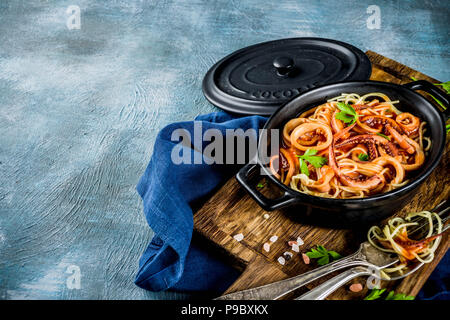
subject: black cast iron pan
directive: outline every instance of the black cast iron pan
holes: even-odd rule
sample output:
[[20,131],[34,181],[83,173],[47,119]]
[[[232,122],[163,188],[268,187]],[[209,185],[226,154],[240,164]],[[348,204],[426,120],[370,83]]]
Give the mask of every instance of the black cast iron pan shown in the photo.
[[[257,164],[248,164],[241,169],[236,176],[238,181],[262,208],[269,211],[281,208],[290,208],[290,215],[310,217],[317,221],[326,219],[343,222],[345,224],[352,224],[371,223],[386,218],[408,202],[415,194],[420,186],[437,166],[442,156],[445,144],[446,132],[444,114],[415,90],[422,90],[438,98],[446,107],[445,116],[449,118],[449,97],[429,82],[421,80],[402,85],[384,82],[372,81],[360,81],[344,82],[326,85],[312,89],[292,99],[277,110],[269,119],[263,129],[282,129],[285,123],[305,111],[343,93],[356,93],[361,95],[372,92],[380,92],[388,95],[391,99],[400,101],[398,108],[402,111],[412,113],[428,123],[428,132],[432,141],[432,146],[423,166],[415,172],[411,182],[404,186],[386,193],[358,199],[332,199],[308,195],[296,191],[283,184],[273,176],[266,164],[261,162],[261,150],[259,150]],[[263,195],[250,181],[249,176],[261,167],[266,176],[283,192],[281,197],[274,199],[270,199]]]

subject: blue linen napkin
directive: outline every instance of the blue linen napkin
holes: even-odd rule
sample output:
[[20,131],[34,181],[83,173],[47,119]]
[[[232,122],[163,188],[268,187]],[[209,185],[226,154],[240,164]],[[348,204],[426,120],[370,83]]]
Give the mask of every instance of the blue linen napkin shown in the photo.
[[[155,235],[139,261],[139,269],[135,281],[138,286],[153,291],[165,290],[169,288],[181,291],[209,291],[216,294],[222,293],[239,276],[238,272],[194,245],[190,247],[193,228],[193,213],[190,205],[207,195],[237,171],[237,167],[229,165],[188,164],[177,165],[172,162],[171,157],[172,150],[179,141],[171,141],[172,132],[177,129],[185,129],[194,137],[194,121],[190,121],[167,125],[157,136],[152,158],[144,174],[137,185],[137,190],[143,200],[144,212],[148,223]],[[195,120],[201,121],[202,133],[208,129],[218,129],[225,137],[225,130],[240,128],[244,131],[250,128],[257,130],[263,126],[267,119],[260,116],[252,116],[240,118],[235,118],[223,112],[198,116]],[[197,151],[191,150],[191,157],[194,158]]]
[[[235,173],[239,167],[229,165],[187,164],[175,165],[170,158],[174,146],[179,142],[170,140],[175,129],[186,129],[192,136],[194,132],[194,121],[188,121],[167,125],[157,136],[151,161],[137,186],[137,190],[143,200],[144,212],[148,223],[155,235],[140,259],[138,272],[135,281],[138,286],[153,291],[159,291],[169,289],[186,292],[205,291],[217,295],[226,290],[239,275],[237,271],[191,242],[193,229],[193,219],[192,204],[208,195]],[[259,116],[236,118],[224,112],[219,112],[199,116],[194,120],[202,122],[202,132],[208,129],[219,129],[224,135],[226,129],[242,128],[244,131],[250,128],[257,129],[262,127],[267,119]],[[450,265],[448,253],[431,276],[424,288],[418,295],[416,299],[448,299]],[[192,159],[197,151],[191,150]]]

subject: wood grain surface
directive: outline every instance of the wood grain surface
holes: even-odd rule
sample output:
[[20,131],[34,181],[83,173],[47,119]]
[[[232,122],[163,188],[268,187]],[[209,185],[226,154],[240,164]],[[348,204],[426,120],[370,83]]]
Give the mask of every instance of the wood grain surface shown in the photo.
[[[192,120],[198,115],[220,110],[205,100],[201,89],[203,76],[213,64],[231,52],[259,42],[292,37],[323,37],[347,42],[365,51],[369,48],[442,80],[450,80],[448,43],[450,2],[433,0],[387,1],[360,0],[346,1],[286,0],[274,2],[266,0],[227,1],[207,0],[122,0],[106,1],[84,0],[0,0],[0,299],[186,299],[199,294],[172,292],[150,292],[136,286],[133,281],[138,268],[138,260],[154,234],[145,219],[140,198],[135,188],[149,161],[158,132],[169,123]],[[70,31],[67,27],[69,5],[79,5],[82,27]],[[366,24],[371,15],[366,9],[376,3],[381,11],[381,29],[369,29]],[[69,289],[66,282],[71,275],[67,270],[75,264],[81,271],[81,289]]]
[[[243,273],[227,291],[228,293],[270,283],[308,271],[318,266],[313,262],[307,265],[302,262],[301,254],[318,244],[325,246],[328,250],[334,250],[344,255],[354,252],[364,238],[366,230],[356,230],[334,229],[305,224],[288,217],[282,209],[265,213],[243,189],[233,177],[194,214],[194,229],[204,237],[210,240],[219,248],[233,257],[235,266],[244,269]],[[450,144],[448,139],[444,155],[439,165],[423,184],[415,197],[397,215],[429,209],[450,196],[449,159]],[[369,50],[367,53],[373,65],[372,80],[386,81],[400,84],[410,82],[412,77],[438,83],[438,81],[410,68]],[[395,283],[383,281],[383,286],[392,288],[397,292],[415,296],[419,291],[448,248],[448,232],[444,237],[433,261],[412,275]],[[276,260],[285,252],[290,250],[287,241],[296,240],[300,236],[304,241],[300,254],[294,253],[293,258],[282,265]],[[328,299],[362,299],[367,293],[367,288],[358,293],[349,292],[347,284],[331,295]],[[274,235],[278,236],[278,240],[272,244],[269,252],[263,251],[263,245]],[[310,284],[306,287],[311,288],[329,278],[329,276]],[[239,242],[232,237],[240,232],[245,238]],[[351,281],[366,284],[365,278]]]

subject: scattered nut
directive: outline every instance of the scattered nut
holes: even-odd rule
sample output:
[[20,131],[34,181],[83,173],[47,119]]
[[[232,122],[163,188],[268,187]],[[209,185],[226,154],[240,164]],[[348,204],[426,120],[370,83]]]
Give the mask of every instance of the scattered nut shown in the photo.
[[302,258],[305,264],[309,264],[310,262],[310,258],[304,253],[302,253]]
[[265,213],[263,217],[266,219],[269,219],[270,215],[266,213],[266,215]]
[[278,236],[275,235],[271,237],[270,240],[272,243],[276,242],[278,240]]
[[350,291],[355,292],[355,293],[358,292],[362,291],[363,287],[361,283],[357,283],[353,284],[349,287]]
[[292,251],[297,252],[298,254],[299,250],[299,246],[297,244],[293,244],[292,247]]
[[270,250],[270,244],[268,243],[264,243],[263,248],[266,252],[269,252]]
[[286,264],[285,263],[285,257],[284,259],[281,255],[278,259],[278,262],[282,265]]
[[296,243],[297,241],[298,246],[300,246],[304,244],[304,241],[299,237],[298,236]]

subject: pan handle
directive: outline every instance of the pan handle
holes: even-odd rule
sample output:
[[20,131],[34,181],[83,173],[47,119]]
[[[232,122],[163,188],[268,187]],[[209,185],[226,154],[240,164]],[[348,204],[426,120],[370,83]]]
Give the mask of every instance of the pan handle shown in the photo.
[[413,90],[421,90],[426,92],[434,97],[440,101],[444,105],[445,109],[443,112],[447,120],[450,116],[450,98],[448,95],[431,83],[427,81],[423,80],[419,80],[403,85],[403,86]]
[[251,196],[264,210],[268,211],[272,211],[289,205],[297,201],[295,197],[286,191],[281,197],[274,199],[270,199],[263,195],[254,185],[249,182],[249,177],[255,169],[259,168],[259,164],[252,164],[250,163],[246,165],[237,173],[236,178],[239,183],[246,189]]

